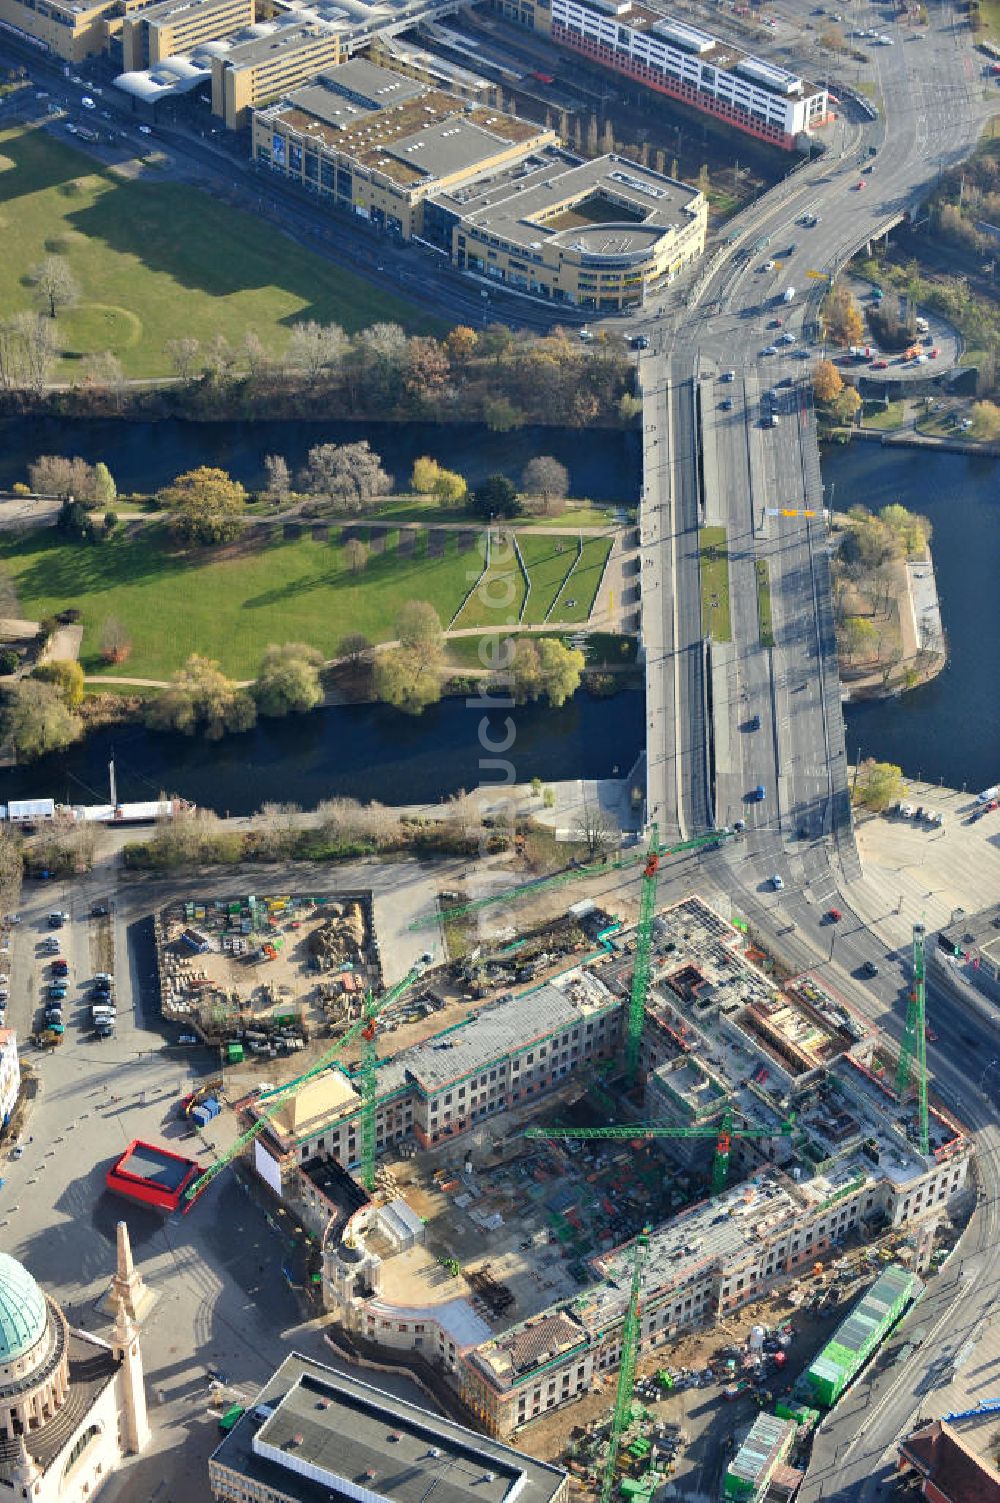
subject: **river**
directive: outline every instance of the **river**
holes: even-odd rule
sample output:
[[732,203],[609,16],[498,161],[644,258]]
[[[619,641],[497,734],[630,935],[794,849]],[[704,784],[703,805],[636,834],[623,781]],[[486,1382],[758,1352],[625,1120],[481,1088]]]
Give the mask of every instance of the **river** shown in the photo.
[[77,455],[91,463],[106,462],[121,492],[156,490],[184,471],[199,465],[219,466],[252,490],[265,484],[264,458],[270,454],[283,454],[293,471],[304,464],[310,447],[327,442],[341,443],[367,439],[402,489],[406,487],[415,457],[427,454],[459,472],[473,485],[498,470],[517,480],[527,461],[538,455],[553,455],[570,470],[570,495],[597,501],[635,503],[638,496],[641,461],[638,430],[572,430],[530,425],[505,434],[491,432],[483,425],[330,421],[255,421],[199,423],[170,419],[158,423],[142,421],[26,418],[0,420],[0,489],[26,480],[28,464],[40,454]]
[[947,668],[933,681],[895,700],[861,702],[846,707],[847,754],[896,762],[910,775],[956,787],[981,788],[1000,780],[1000,703],[997,649],[1000,638],[1000,464],[996,460],[913,448],[880,448],[863,443],[824,452],[823,471],[828,497],[840,511],[860,502],[873,511],[896,500],[929,517],[933,526],[932,550],[950,658]]
[[[222,812],[249,813],[267,799],[310,806],[326,796],[343,795],[392,803],[431,802],[481,781],[480,712],[449,700],[413,720],[377,705],[336,708],[284,721],[262,721],[252,733],[217,743],[148,734],[140,725],[96,733],[64,754],[3,774],[3,791],[10,797],[46,795],[77,802],[105,798],[107,759],[116,750],[122,798],[145,798],[165,788]],[[950,653],[949,667],[935,681],[901,699],[846,706],[849,753],[897,761],[909,774],[980,788],[1000,778],[1000,696],[996,696],[996,645],[1000,638],[1000,593],[996,578],[1000,549],[1000,506],[997,462],[951,454],[860,445],[827,451],[822,465],[829,498],[842,510],[858,501],[874,509],[896,500],[929,515],[934,527],[933,549]],[[638,489],[637,434],[533,428],[502,436],[465,426],[238,423],[214,425],[0,422],[0,485],[22,477],[27,461],[39,452],[75,453],[107,461],[123,490],[156,485],[196,463],[220,464],[252,486],[261,482],[263,454],[281,452],[295,465],[313,443],[367,435],[389,469],[403,476],[418,453],[429,453],[476,479],[500,467],[514,476],[535,453],[552,453],[570,468],[573,494],[603,500],[634,500]],[[518,781],[607,776],[630,768],[643,741],[643,693],[634,688],[606,701],[581,693],[558,712],[534,705],[514,710],[515,739],[510,755]],[[493,713],[492,736],[502,737],[505,712]]]

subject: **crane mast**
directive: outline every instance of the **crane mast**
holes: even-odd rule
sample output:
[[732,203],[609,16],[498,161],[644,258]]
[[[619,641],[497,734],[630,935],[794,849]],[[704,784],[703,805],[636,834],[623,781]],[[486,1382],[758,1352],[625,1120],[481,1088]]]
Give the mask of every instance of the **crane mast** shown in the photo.
[[648,1236],[644,1234],[637,1239],[628,1309],[623,1327],[619,1371],[609,1444],[600,1493],[600,1503],[610,1503],[613,1493],[617,1463],[623,1437],[630,1423],[640,1340],[641,1298],[641,1280],[648,1244]]

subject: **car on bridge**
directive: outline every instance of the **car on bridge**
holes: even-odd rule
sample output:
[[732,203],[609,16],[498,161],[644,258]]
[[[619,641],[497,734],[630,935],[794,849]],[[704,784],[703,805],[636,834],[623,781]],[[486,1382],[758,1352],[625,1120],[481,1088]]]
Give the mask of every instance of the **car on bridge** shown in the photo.
[[766,791],[763,785],[757,785],[754,789],[750,791],[747,797],[749,802],[764,802],[766,798]]
[[762,356],[775,356],[778,352],[778,348],[772,344],[765,347],[762,351]]
[[776,874],[771,876],[770,880],[773,890],[777,892],[783,891],[784,887],[784,882],[780,875]]
[[720,404],[720,410],[727,412],[733,410],[734,403],[732,398],[724,398]]
[[732,383],[735,379],[735,370],[730,369],[721,374],[720,379],[723,383]]

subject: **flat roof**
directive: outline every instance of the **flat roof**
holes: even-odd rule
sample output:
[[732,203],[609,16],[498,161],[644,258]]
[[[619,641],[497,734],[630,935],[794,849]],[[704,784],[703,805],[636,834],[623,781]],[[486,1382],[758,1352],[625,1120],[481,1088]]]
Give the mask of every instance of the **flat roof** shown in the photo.
[[248,1410],[214,1452],[210,1462],[305,1503],[323,1503],[357,1496],[358,1486],[393,1503],[421,1503],[430,1496],[437,1503],[507,1503],[516,1496],[519,1503],[550,1503],[565,1482],[564,1472],[366,1383],[333,1370],[300,1353],[292,1353],[259,1393],[256,1406]]
[[[177,18],[188,12],[209,12],[231,8],[234,0],[154,0],[153,4],[148,5],[130,15],[126,19],[136,22],[141,21],[153,24]],[[252,17],[253,9],[246,0],[242,0],[242,8]]]
[[323,39],[336,40],[340,32],[333,26],[320,21],[296,19],[279,23],[266,23],[274,27],[265,34],[251,37],[244,41],[237,41],[232,44],[225,56],[225,65],[240,68],[262,62],[283,51],[307,47],[312,43]]
[[[610,155],[584,162],[553,145],[536,151],[528,160],[442,196],[439,201],[454,208],[467,222],[534,249],[547,242],[597,255],[621,255],[651,248],[667,231],[684,226],[701,192],[618,156]],[[576,203],[596,194],[622,205],[622,220],[581,225],[557,230],[545,223]]]
[[172,1153],[155,1145],[139,1140],[134,1140],[114,1164],[112,1172],[128,1175],[174,1193],[181,1188],[190,1177],[192,1170],[200,1172],[201,1168],[198,1162]]

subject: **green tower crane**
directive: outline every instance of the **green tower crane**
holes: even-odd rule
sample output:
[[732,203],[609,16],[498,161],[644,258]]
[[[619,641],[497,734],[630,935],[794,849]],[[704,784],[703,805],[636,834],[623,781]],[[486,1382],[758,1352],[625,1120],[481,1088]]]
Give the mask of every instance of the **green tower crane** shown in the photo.
[[[506,905],[529,898],[549,889],[585,878],[599,876],[634,865],[643,856],[632,853],[609,862],[594,862],[576,867],[493,894],[422,915],[411,922],[408,929],[416,930],[463,917],[497,904]],[[658,847],[656,854],[661,860],[665,857],[716,845],[737,837],[738,832],[728,827],[700,835],[669,846]]]
[[[193,1182],[184,1193],[186,1213],[208,1187],[270,1124],[281,1108],[302,1088],[327,1070],[338,1055],[369,1027],[373,1026],[375,1017],[396,1001],[424,971],[425,965],[421,962],[414,966],[403,980],[397,983],[376,1001],[369,994],[361,1019],[350,1027],[310,1070],[258,1098],[258,1112],[255,1120],[206,1171]],[[374,1161],[374,1094],[373,1090],[371,1136]],[[365,1135],[364,1117],[362,1117],[362,1143]],[[372,1065],[372,1079],[374,1087],[374,1065]]]
[[912,932],[912,957],[913,981],[908,1000],[906,1019],[896,1078],[897,1091],[901,1098],[905,1097],[910,1085],[914,1062],[916,1066],[916,1078],[920,1151],[925,1155],[929,1152],[929,1134],[926,1049],[926,1003],[925,926],[921,923],[915,923]]
[[614,1409],[607,1456],[604,1469],[599,1503],[609,1503],[613,1495],[618,1458],[623,1437],[631,1421],[635,1380],[640,1341],[641,1295],[641,1280],[648,1244],[648,1235],[637,1237],[629,1302],[622,1333],[622,1343]]
[[655,911],[657,888],[657,878],[660,862],[658,827],[654,824],[651,830],[651,838],[643,873],[632,982],[626,1025],[625,1052],[625,1072],[628,1085],[634,1085],[637,1079],[642,1035],[651,968],[652,944],[652,927]]
[[526,1138],[596,1140],[606,1139],[630,1141],[639,1138],[661,1138],[684,1139],[715,1138],[716,1144],[711,1177],[711,1193],[714,1198],[726,1188],[732,1140],[736,1138],[749,1140],[791,1136],[795,1130],[794,1114],[775,1128],[740,1128],[733,1125],[733,1110],[727,1106],[719,1126],[686,1127],[651,1124],[619,1124],[602,1127],[527,1127],[524,1133]]

